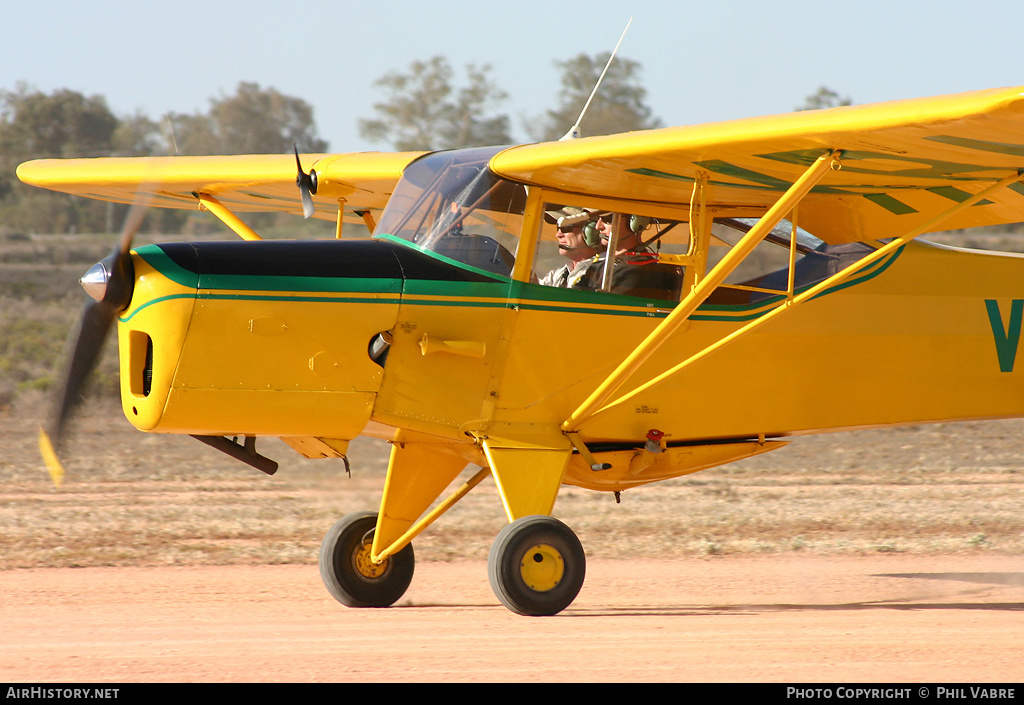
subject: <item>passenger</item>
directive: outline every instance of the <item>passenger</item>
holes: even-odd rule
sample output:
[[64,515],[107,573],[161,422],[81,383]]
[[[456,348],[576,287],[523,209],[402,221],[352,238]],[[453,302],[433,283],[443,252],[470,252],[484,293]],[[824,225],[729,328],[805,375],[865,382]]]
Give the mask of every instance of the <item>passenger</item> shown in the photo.
[[568,259],[568,263],[546,274],[539,281],[541,285],[569,288],[573,287],[587,271],[593,258],[598,252],[593,243],[588,243],[585,233],[585,227],[593,222],[592,211],[568,206],[563,208],[545,213],[545,220],[557,224],[556,237],[560,254]]
[[602,242],[603,249],[607,250],[613,231],[616,235],[616,256],[630,253],[637,253],[654,254],[650,248],[642,245],[642,234],[650,222],[650,219],[640,216],[632,216],[625,214],[615,214],[606,212],[599,215],[597,222],[597,229]]

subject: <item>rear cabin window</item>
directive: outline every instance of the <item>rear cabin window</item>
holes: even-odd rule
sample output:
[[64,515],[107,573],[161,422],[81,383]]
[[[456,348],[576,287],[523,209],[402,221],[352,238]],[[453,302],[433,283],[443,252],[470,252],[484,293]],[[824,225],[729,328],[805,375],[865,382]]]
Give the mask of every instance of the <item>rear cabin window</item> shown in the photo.
[[[774,296],[785,295],[788,290],[790,247],[793,225],[784,219],[773,230],[709,297],[708,304],[742,304],[757,303]],[[820,282],[874,251],[873,247],[864,243],[848,243],[837,245],[829,245],[805,230],[797,228],[794,274],[794,290],[799,290]],[[757,218],[718,218],[712,224],[712,236],[708,252],[707,272],[719,263],[729,251],[757,222]]]

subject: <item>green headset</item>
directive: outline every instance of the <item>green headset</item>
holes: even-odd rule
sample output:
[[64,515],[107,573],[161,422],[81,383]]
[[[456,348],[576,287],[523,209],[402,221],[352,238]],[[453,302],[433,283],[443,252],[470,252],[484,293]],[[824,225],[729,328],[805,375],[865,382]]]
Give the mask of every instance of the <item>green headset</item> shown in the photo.
[[642,232],[648,228],[653,220],[650,217],[635,215],[630,216],[629,228],[633,233],[638,234]]
[[[600,235],[597,229],[596,220],[589,220],[585,226],[583,232],[585,241],[588,246],[595,247],[599,247],[601,243]],[[638,234],[646,229],[651,224],[651,218],[646,216],[630,215],[629,228],[632,233]]]

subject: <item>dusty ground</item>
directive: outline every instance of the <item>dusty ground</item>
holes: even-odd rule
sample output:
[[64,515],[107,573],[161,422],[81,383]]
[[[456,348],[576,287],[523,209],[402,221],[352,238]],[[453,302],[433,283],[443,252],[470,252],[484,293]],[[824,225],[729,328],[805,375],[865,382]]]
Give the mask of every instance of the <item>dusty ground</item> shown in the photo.
[[1021,682],[1020,656],[1024,642],[1024,560],[1017,558],[883,556],[867,557],[721,557],[667,561],[595,561],[589,567],[587,583],[574,605],[554,618],[519,618],[497,605],[487,586],[485,563],[423,563],[404,601],[387,610],[355,610],[341,607],[325,594],[315,566],[237,566],[18,570],[4,573],[0,602],[0,682],[57,682],[450,681],[544,682],[549,681],[854,682],[943,683]]
[[555,513],[578,532],[588,552],[588,579],[575,604],[555,618],[518,618],[499,606],[486,581],[486,552],[504,521],[493,486],[485,482],[416,541],[417,573],[410,590],[394,609],[353,611],[336,604],[322,586],[315,562],[320,537],[340,514],[374,507],[379,498],[386,446],[362,442],[353,445],[353,479],[335,465],[304,461],[274,440],[260,449],[283,463],[278,475],[268,478],[187,438],[154,437],[134,431],[109,404],[90,407],[68,449],[68,483],[58,492],[41,471],[34,445],[33,405],[27,402],[0,415],[0,681],[25,683],[171,681],[546,681],[1019,682],[1024,634],[1024,464],[1018,456],[1024,424],[1021,420],[883,430],[805,439],[778,453],[624,494],[621,504],[602,494],[569,489],[561,495]]

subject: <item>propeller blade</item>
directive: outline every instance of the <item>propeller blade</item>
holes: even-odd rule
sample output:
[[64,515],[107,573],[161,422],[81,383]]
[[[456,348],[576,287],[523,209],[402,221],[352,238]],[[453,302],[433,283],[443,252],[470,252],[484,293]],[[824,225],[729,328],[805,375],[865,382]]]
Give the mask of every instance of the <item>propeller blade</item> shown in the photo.
[[40,429],[39,444],[41,454],[55,485],[59,487],[65,474],[59,459],[59,451],[68,420],[82,399],[82,389],[98,360],[107,336],[118,313],[129,305],[134,285],[134,273],[130,253],[132,240],[140,227],[147,208],[145,203],[136,203],[130,210],[116,244],[110,254],[87,272],[81,281],[89,296],[66,341],[62,358],[65,364],[58,377],[50,421]]
[[310,218],[315,212],[315,206],[314,206],[310,191],[306,188],[302,188],[300,189],[303,208],[303,214],[306,219]]
[[48,471],[55,486],[59,488],[62,484],[65,472],[58,458],[52,442],[44,428],[40,427],[38,442],[41,454]]
[[98,359],[107,335],[117,311],[111,305],[89,300],[85,305],[67,339],[64,353],[65,365],[58,379],[52,415],[47,427],[40,429],[40,451],[56,486],[60,485],[64,472],[60,464],[57,451],[60,447],[67,422],[74,409],[81,401],[81,390]]
[[123,256],[127,255],[130,250],[132,241],[141,226],[148,209],[150,199],[146,198],[133,204],[126,218],[126,220],[119,237],[118,244],[114,251]]
[[304,217],[308,219],[315,213],[315,207],[311,196],[317,192],[317,186],[316,173],[312,169],[308,174],[303,171],[296,143],[293,143],[293,147],[297,168],[296,184],[300,191]]

